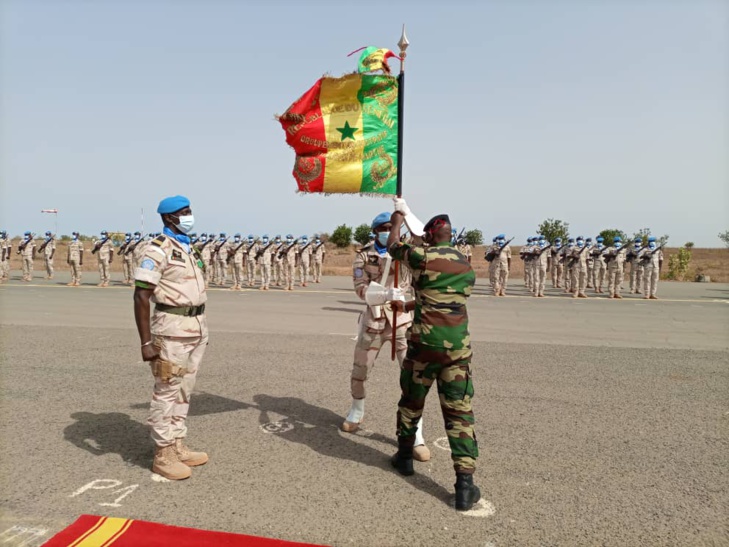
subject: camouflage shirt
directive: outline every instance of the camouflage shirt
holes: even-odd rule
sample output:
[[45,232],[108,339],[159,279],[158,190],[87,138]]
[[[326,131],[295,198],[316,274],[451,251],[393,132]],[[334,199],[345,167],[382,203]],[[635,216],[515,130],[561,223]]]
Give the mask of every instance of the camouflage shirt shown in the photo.
[[410,267],[413,278],[412,285],[415,290],[415,307],[413,324],[409,333],[409,341],[420,344],[447,349],[464,349],[470,347],[470,338],[466,302],[475,283],[475,273],[464,255],[447,242],[426,248],[402,243],[397,244],[390,248],[390,253],[394,259],[403,261]]

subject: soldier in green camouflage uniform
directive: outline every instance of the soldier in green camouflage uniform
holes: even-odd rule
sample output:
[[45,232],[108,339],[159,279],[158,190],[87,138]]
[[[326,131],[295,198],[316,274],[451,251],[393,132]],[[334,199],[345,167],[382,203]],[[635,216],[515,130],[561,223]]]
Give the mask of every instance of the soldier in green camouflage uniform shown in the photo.
[[[397,415],[398,451],[392,459],[393,466],[403,475],[414,474],[412,455],[416,426],[422,414],[426,396],[432,384],[436,382],[456,476],[456,510],[469,510],[480,498],[480,492],[472,479],[478,454],[471,401],[474,393],[470,365],[472,356],[466,302],[475,283],[475,274],[466,257],[450,243],[451,224],[447,215],[436,216],[424,226],[414,217],[403,200],[396,197],[388,248],[392,257],[407,264],[412,272],[415,301],[406,303],[394,302],[393,307],[405,311],[414,308],[414,319],[408,334],[408,351],[402,369],[400,383],[402,392]],[[401,243],[398,238],[403,220],[407,221],[412,234],[424,233],[423,240],[429,246]]]

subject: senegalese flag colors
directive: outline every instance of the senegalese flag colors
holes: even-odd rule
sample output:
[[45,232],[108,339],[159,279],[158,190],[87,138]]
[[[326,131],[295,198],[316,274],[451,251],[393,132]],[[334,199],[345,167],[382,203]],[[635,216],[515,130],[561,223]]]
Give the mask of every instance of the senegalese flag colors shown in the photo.
[[172,546],[183,547],[215,546],[238,547],[318,547],[311,544],[246,535],[171,526],[137,520],[86,515],[82,515],[79,519],[45,543],[44,547],[164,547]]
[[353,193],[395,195],[397,191],[398,121],[398,80],[388,75],[363,74],[355,73],[338,78],[324,77],[319,80],[280,116],[279,120],[286,134],[286,140],[296,153],[293,174],[298,184],[299,191],[306,193]]

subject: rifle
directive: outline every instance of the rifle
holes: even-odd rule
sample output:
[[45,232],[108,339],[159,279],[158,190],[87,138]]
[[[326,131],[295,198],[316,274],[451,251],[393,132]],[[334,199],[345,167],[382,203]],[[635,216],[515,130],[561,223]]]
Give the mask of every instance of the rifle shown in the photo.
[[213,252],[217,254],[222,248],[228,240],[230,236],[228,236],[221,242],[216,246]]
[[256,252],[255,260],[257,260],[276,242],[272,239],[266,246],[260,249]]
[[326,243],[324,242],[323,241],[318,244],[317,245],[314,249],[314,253],[315,253]]
[[247,243],[246,241],[242,241],[238,246],[231,250],[228,250],[228,255],[226,261],[229,264],[232,260],[237,252]]
[[498,252],[494,251],[490,251],[486,253],[485,258],[488,262],[492,262],[495,258],[498,258],[501,254],[503,250],[514,238],[512,236],[512,238],[505,242],[503,245],[499,246]]
[[126,254],[125,249],[134,241],[131,239],[128,241],[126,241],[122,244],[117,252],[117,256],[122,256]]
[[[578,256],[570,256],[569,259],[568,268],[573,267],[578,260],[581,255],[588,247],[585,243],[576,255]],[[573,249],[572,253],[575,250]]]
[[283,258],[294,246],[298,244],[299,239],[298,238],[295,240],[283,250],[278,253],[279,258]]
[[20,243],[17,250],[17,254],[20,254],[26,248],[28,244],[34,240],[35,233],[32,233],[29,239]]
[[138,245],[144,241],[144,236],[145,238],[146,234],[143,234],[138,241],[129,242],[134,244],[129,247],[128,246],[124,254],[125,255],[126,255],[130,253],[133,253]]
[[310,240],[304,247],[300,249],[299,253],[303,253],[308,247],[312,245],[313,241],[314,240]]
[[43,252],[44,250],[50,242],[54,241],[55,237],[55,233],[54,235],[51,235],[50,238],[46,239],[40,246],[38,252]]
[[[604,259],[606,263],[608,263],[612,260],[617,257],[618,254],[630,244],[627,241],[626,243],[618,248],[617,249],[614,254],[612,252],[604,256]],[[601,251],[601,255],[610,250],[613,247],[607,247]]]
[[97,242],[91,252],[94,254],[99,251],[102,246],[108,241],[110,240],[110,236],[107,235],[103,240],[97,241]]
[[454,244],[458,244],[458,242],[462,237],[464,233],[466,228],[464,227],[458,235],[453,239],[452,243]]
[[633,249],[629,250],[627,254],[626,255],[626,262],[631,263],[632,263],[634,259],[638,257],[642,251],[649,247],[646,245],[637,250]]
[[550,244],[549,244],[542,248],[540,248],[536,255],[537,257],[541,256],[542,253],[548,249],[550,249],[552,246],[551,242]]
[[[643,266],[647,265],[655,254],[663,248],[666,244],[665,242],[655,249],[647,251],[644,255],[640,257],[640,261]],[[645,247],[642,249],[645,250]]]

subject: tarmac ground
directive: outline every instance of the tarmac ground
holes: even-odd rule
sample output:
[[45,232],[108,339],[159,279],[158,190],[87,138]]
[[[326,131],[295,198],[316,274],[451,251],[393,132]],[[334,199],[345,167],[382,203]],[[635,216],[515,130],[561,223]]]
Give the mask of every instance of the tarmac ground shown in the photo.
[[417,465],[415,477],[397,476],[387,461],[396,449],[395,414],[399,393],[397,368],[386,345],[367,383],[367,411],[363,429],[352,435],[338,430],[350,405],[349,380],[358,317],[364,306],[352,292],[351,278],[333,277],[293,292],[210,289],[208,308],[210,340],[191,405],[188,442],[193,449],[207,450],[211,459],[184,482],[166,482],[150,472],[153,449],[145,423],[153,382],[148,366],[141,361],[129,288],[115,281],[110,288],[95,287],[95,274],[86,274],[83,287],[66,287],[68,273],[23,284],[15,271],[11,281],[0,286],[0,441],[0,546],[37,546],[84,513],[114,516],[338,546],[461,545],[487,546],[560,545],[729,545],[729,284],[660,283],[657,302],[630,295],[619,301],[592,294],[585,301],[548,287],[546,299],[530,297],[519,280],[511,280],[507,298],[490,297],[486,280],[480,279],[468,306],[474,353],[476,427],[481,451],[476,478],[484,497],[472,512],[457,514],[452,505],[454,477],[436,392],[428,396],[424,431],[433,458]]

